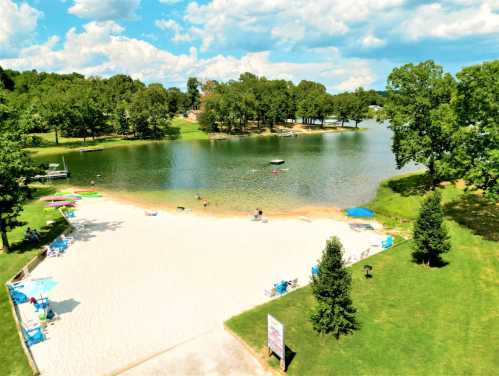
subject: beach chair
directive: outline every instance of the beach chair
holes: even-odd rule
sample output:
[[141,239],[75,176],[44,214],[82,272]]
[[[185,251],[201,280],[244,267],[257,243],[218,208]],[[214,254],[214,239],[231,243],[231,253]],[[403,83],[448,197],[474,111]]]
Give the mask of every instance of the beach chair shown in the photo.
[[265,293],[265,296],[270,297],[274,297],[276,294],[276,290],[277,289],[273,288],[269,290],[267,288],[264,293]]
[[14,286],[8,285],[8,289],[11,297],[14,303],[17,305],[25,303],[28,301],[28,297],[23,293],[19,291],[16,290]]
[[30,328],[24,328],[23,326],[23,333],[27,346],[30,347],[45,340],[45,336],[40,325],[34,327]]
[[286,281],[281,281],[275,285],[275,289],[277,294],[282,295],[286,293],[288,285]]
[[59,257],[61,254],[58,250],[50,248],[51,247],[46,246],[45,249],[45,256],[48,257]]
[[62,241],[67,242],[67,244],[68,246],[72,244],[74,241],[74,237],[70,236],[67,236],[63,234],[60,235],[62,236],[60,236],[62,240]]
[[319,273],[319,269],[318,265],[314,265],[313,267],[312,265],[311,272],[312,276],[317,276]]
[[49,303],[48,298],[40,298],[34,303],[35,311],[35,312],[39,312],[39,310],[44,310],[49,307]]
[[381,245],[383,249],[385,249],[389,248],[393,246],[393,236],[389,235],[388,235],[386,239],[381,242]]
[[298,285],[298,278],[296,278],[290,281],[288,281],[288,287],[291,289],[293,289],[297,287]]

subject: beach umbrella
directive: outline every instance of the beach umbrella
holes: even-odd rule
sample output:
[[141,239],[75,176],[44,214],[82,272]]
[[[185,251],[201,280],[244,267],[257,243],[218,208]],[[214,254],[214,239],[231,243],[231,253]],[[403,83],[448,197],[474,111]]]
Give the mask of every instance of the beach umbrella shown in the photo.
[[47,205],[49,207],[60,207],[73,206],[75,205],[74,202],[66,201],[59,201],[57,202],[52,202]]
[[367,208],[357,207],[353,207],[355,208],[350,208],[346,209],[346,214],[351,217],[373,217],[375,213]]
[[28,281],[24,281],[22,286],[15,289],[23,293],[28,297],[35,297],[42,296],[46,295],[58,285],[58,282],[51,277],[46,278],[34,279]]

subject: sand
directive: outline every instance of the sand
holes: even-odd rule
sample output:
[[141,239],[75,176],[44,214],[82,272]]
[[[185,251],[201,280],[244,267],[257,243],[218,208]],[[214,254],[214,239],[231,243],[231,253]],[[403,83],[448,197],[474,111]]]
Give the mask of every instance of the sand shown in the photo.
[[[118,373],[135,366],[149,368],[142,363],[153,355],[158,354],[221,329],[224,320],[270,299],[263,294],[280,280],[298,278],[301,285],[309,283],[311,267],[320,256],[326,240],[334,234],[344,243],[347,257],[353,256],[358,260],[362,252],[371,246],[371,254],[379,252],[382,234],[371,231],[355,232],[343,221],[320,218],[308,222],[298,219],[269,219],[268,223],[254,222],[246,218],[214,217],[183,213],[160,212],[156,217],[145,216],[143,208],[105,198],[88,198],[78,203],[77,222],[86,226],[75,234],[76,240],[63,257],[46,259],[32,273],[33,277],[52,277],[60,283],[49,295],[53,309],[60,317],[48,330],[48,340],[32,347],[35,360],[43,375],[92,375]],[[230,374],[231,367],[216,368],[217,341],[207,338],[206,346],[196,345],[196,356],[215,370],[213,374]],[[157,363],[149,369],[162,369]],[[245,374],[240,369],[232,373]],[[217,362],[226,363],[223,357]],[[180,359],[178,354],[170,359]]]

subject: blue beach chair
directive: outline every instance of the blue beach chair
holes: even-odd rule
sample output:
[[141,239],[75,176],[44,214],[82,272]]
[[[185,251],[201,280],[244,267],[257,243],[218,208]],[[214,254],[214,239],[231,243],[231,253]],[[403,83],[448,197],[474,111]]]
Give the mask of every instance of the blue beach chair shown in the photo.
[[388,235],[386,239],[382,241],[382,248],[385,249],[389,248],[393,246],[393,236],[389,235]]
[[287,288],[288,286],[286,281],[281,281],[275,285],[275,287],[277,294],[282,295],[287,292]]
[[49,304],[48,298],[40,298],[42,299],[38,299],[36,303],[34,303],[35,311],[37,312],[40,310],[46,310],[44,309],[48,308]]
[[319,269],[318,265],[313,265],[315,266],[312,266],[311,270],[312,276],[317,276],[319,273]]
[[8,286],[9,292],[14,303],[17,305],[25,303],[28,301],[28,297],[23,293],[19,291],[17,291],[14,287],[10,286]]
[[40,326],[36,326],[38,327],[31,328],[29,329],[23,328],[23,332],[27,346],[29,347],[33,345],[44,341],[45,340],[45,336]]

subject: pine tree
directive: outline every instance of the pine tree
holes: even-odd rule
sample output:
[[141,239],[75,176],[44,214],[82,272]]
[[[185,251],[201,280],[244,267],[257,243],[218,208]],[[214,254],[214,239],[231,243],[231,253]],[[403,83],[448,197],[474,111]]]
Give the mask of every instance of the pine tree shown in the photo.
[[429,196],[423,203],[420,210],[419,215],[414,227],[413,234],[414,242],[413,257],[416,262],[422,263],[426,263],[430,266],[437,266],[442,264],[441,254],[448,252],[450,249],[450,239],[447,233],[447,230],[443,222],[444,218],[444,214],[441,205],[441,198],[440,194],[437,190]]
[[332,333],[337,339],[342,334],[346,334],[357,328],[357,323],[355,318],[356,310],[353,306],[350,296],[351,284],[351,276],[348,270],[346,270],[342,259],[343,247],[341,243],[336,236],[327,241],[325,249],[319,262],[319,274],[312,276],[312,289],[318,304],[316,309],[311,318],[315,330],[320,333]]

